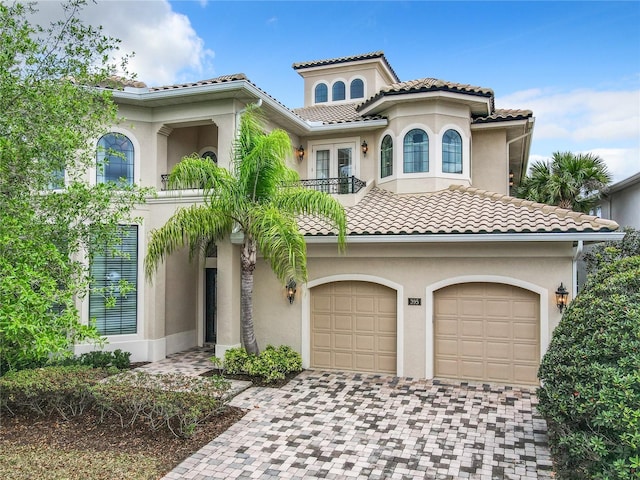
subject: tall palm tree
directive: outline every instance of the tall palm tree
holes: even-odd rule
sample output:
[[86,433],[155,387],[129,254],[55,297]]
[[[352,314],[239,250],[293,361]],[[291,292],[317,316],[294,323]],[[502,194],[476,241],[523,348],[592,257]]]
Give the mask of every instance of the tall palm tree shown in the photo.
[[529,173],[522,183],[516,193],[518,197],[581,212],[588,212],[606,189],[612,178],[603,159],[596,155],[590,153],[584,154],[574,154],[570,152],[554,152],[551,162],[538,161],[533,164]]
[[296,215],[317,215],[329,221],[338,233],[337,239],[339,248],[344,249],[346,234],[346,217],[341,203],[325,193],[299,187],[297,172],[287,167],[284,160],[292,148],[288,135],[280,129],[266,134],[257,108],[249,108],[241,118],[239,130],[234,146],[233,171],[218,167],[214,162],[195,156],[186,157],[173,169],[168,179],[169,188],[203,188],[204,204],[179,209],[161,229],[152,231],[145,262],[145,274],[150,281],[160,262],[178,248],[189,244],[191,258],[204,250],[209,243],[222,240],[234,232],[243,232],[243,242],[241,250],[241,328],[243,345],[248,352],[256,354],[260,351],[254,333],[252,302],[253,278],[258,251],[267,260],[278,279],[285,285],[290,281],[307,281],[306,244],[296,222]]

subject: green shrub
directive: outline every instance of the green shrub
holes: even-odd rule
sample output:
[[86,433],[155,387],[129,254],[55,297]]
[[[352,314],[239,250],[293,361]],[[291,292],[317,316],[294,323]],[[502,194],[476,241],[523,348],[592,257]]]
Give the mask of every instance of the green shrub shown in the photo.
[[102,351],[98,350],[84,353],[80,355],[65,359],[58,363],[62,365],[80,365],[98,368],[102,368],[113,367],[119,370],[125,370],[130,368],[130,359],[131,353],[122,351],[120,348],[112,352],[110,351]]
[[[302,360],[300,354],[284,344],[278,348],[268,345],[258,356],[247,353],[245,349],[241,348],[233,348],[226,351],[224,360],[222,363],[224,371],[229,374],[246,374],[255,377],[259,377],[263,383],[271,383],[285,378],[287,374],[302,371]],[[220,365],[220,359],[213,357],[212,360],[216,365]]]
[[25,408],[40,415],[48,415],[57,412],[64,418],[81,414],[94,403],[90,388],[108,376],[113,374],[115,370],[97,369],[84,366],[50,366],[29,370],[11,371],[0,378],[0,408],[13,413],[17,410]]
[[539,374],[543,386],[539,390],[539,410],[548,422],[550,444],[558,479],[640,479],[640,256],[624,258],[602,267],[590,277],[584,289],[568,307],[553,335],[549,348],[542,361]]
[[229,393],[230,383],[219,377],[191,377],[180,374],[151,374],[143,372],[129,372],[113,376],[101,383],[93,386],[92,391],[101,414],[101,418],[110,413],[118,416],[123,427],[132,425],[138,421],[144,422],[153,430],[165,427],[178,437],[187,438],[193,434],[198,425],[225,409],[230,398]]

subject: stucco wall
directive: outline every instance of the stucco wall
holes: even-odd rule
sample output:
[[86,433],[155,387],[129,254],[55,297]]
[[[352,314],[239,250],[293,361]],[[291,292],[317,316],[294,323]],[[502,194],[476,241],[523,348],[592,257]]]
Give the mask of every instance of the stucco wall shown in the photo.
[[491,129],[489,130],[473,130],[472,139],[472,163],[471,168],[472,176],[471,180],[474,187],[480,189],[503,194],[508,194],[508,170],[506,136],[506,131],[503,129]]
[[637,183],[610,195],[609,201],[610,207],[610,218],[618,223],[622,227],[629,226],[640,229],[640,183]]
[[[480,282],[482,278],[501,278],[532,285],[547,292],[547,302],[542,309],[549,326],[542,334],[544,351],[547,342],[560,317],[552,294],[561,282],[570,286],[572,277],[572,248],[571,244],[537,244],[512,243],[425,245],[396,244],[383,246],[349,245],[347,256],[337,256],[335,246],[310,245],[308,252],[309,281],[316,281],[335,275],[366,275],[399,285],[402,289],[403,356],[404,376],[425,377],[427,344],[433,341],[427,338],[427,309],[431,308],[431,298],[427,298],[427,289],[432,285],[452,278],[475,276]],[[310,293],[304,285],[298,285],[295,303],[289,306],[282,287],[265,264],[261,263],[256,271],[256,281],[254,290],[256,334],[261,345],[286,343],[301,352],[303,348],[302,336],[305,308],[309,308]],[[407,305],[407,297],[422,297],[422,305],[417,307]]]

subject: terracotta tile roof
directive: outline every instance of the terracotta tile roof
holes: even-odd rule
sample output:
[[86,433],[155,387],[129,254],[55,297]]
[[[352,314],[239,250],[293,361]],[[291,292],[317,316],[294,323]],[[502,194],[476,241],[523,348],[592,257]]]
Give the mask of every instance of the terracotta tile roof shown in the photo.
[[383,96],[392,95],[418,93],[432,91],[451,91],[487,97],[491,98],[493,103],[494,93],[492,89],[465,84],[450,82],[433,78],[424,78],[402,82],[398,82],[382,88],[374,95],[366,100],[357,107],[359,110],[372,103]]
[[351,62],[370,59],[381,58],[395,78],[396,81],[400,81],[397,75],[385,57],[383,50],[369,53],[355,55],[329,59],[316,60],[304,62],[292,63],[292,69],[297,70],[308,68]]
[[[355,206],[346,208],[349,235],[473,234],[601,232],[617,230],[618,225],[612,221],[551,206],[464,186],[452,186],[447,189],[429,194],[397,194],[374,188]],[[315,236],[334,235],[327,223],[314,217],[301,217],[298,222],[304,235]]]
[[531,110],[509,109],[497,109],[490,115],[481,117],[477,117],[473,118],[472,123],[488,123],[501,121],[514,120],[518,120],[530,118],[533,116],[533,112]]
[[248,80],[245,74],[241,73],[236,74],[219,76],[211,79],[188,83],[164,86],[157,87],[153,87],[149,88],[149,91],[163,91],[191,87],[215,84],[223,83],[232,81],[243,80]]
[[314,122],[322,122],[325,124],[334,124],[361,121],[375,120],[385,118],[378,115],[362,116],[357,112],[355,107],[358,104],[352,103],[346,104],[337,104],[317,105],[301,108],[291,110],[303,119]]

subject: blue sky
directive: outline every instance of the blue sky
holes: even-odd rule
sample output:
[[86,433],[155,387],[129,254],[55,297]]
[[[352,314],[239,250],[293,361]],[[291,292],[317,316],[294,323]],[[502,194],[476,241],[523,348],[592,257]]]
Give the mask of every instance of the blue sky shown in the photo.
[[[152,85],[194,81],[225,74],[245,73],[251,81],[290,108],[302,106],[302,80],[290,66],[295,62],[352,55],[382,50],[402,81],[427,77],[493,88],[499,108],[530,108],[537,118],[530,160],[547,158],[555,151],[594,152],[606,159],[616,181],[640,171],[640,1],[486,2],[376,1],[326,2],[310,1],[262,2],[234,1],[100,0],[97,5],[89,5],[84,14],[89,22],[102,24],[106,32],[123,40],[123,50],[137,52],[130,68],[138,73],[138,79]],[[57,1],[40,4],[49,9]]]

